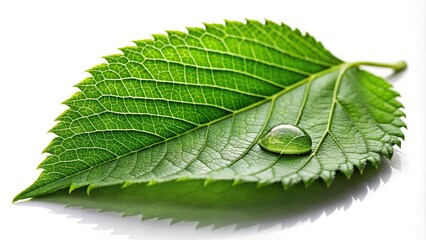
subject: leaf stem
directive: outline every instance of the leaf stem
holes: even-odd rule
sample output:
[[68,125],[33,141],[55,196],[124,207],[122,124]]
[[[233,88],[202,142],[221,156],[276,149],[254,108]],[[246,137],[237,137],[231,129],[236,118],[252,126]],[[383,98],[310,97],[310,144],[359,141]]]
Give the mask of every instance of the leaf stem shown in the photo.
[[400,61],[393,63],[380,63],[374,62],[362,61],[360,62],[355,62],[350,65],[355,66],[371,66],[376,67],[391,68],[395,73],[400,72],[406,69],[407,67],[407,65],[405,61]]

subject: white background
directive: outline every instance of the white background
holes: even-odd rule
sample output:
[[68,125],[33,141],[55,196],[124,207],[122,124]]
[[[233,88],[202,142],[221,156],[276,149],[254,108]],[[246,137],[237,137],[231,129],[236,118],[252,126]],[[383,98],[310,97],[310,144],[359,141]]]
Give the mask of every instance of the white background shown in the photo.
[[[1,156],[0,173],[0,216],[1,224],[0,239],[224,239],[413,239],[426,239],[426,174],[425,133],[426,4],[421,0],[381,1],[365,0],[343,1],[268,1],[221,1],[58,1],[0,1],[0,142]],[[214,230],[209,227],[195,229],[195,223],[181,223],[169,226],[170,220],[150,220],[141,223],[138,217],[122,218],[116,213],[101,213],[39,202],[11,203],[13,197],[35,180],[39,173],[35,168],[43,159],[41,152],[54,136],[46,133],[54,124],[54,119],[66,108],[59,104],[76,90],[71,87],[87,76],[84,71],[103,61],[100,57],[119,52],[117,48],[132,44],[131,40],[149,38],[150,34],[159,33],[169,29],[185,31],[185,26],[202,26],[201,22],[220,23],[225,19],[244,21],[245,18],[261,20],[266,18],[307,31],[318,39],[338,57],[347,61],[366,60],[388,62],[406,60],[410,66],[406,72],[390,80],[401,94],[407,117],[406,139],[401,149],[396,149],[392,173],[384,177],[388,180],[383,182],[358,199],[345,204],[346,208],[338,208],[326,214],[284,228],[279,224],[266,229],[253,228],[234,230],[232,226]],[[390,72],[377,72],[385,76]]]

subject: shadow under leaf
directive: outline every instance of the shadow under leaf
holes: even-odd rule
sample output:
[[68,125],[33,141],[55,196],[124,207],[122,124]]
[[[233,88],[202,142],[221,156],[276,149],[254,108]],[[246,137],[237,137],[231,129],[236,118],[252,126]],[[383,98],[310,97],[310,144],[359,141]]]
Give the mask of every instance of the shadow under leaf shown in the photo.
[[[113,186],[93,189],[88,197],[85,189],[78,189],[69,194],[67,190],[63,190],[35,199],[35,202],[49,202],[91,209],[98,209],[104,212],[119,212],[126,216],[141,215],[143,220],[152,218],[163,219],[172,219],[172,223],[193,221],[198,223],[197,227],[201,227],[211,225],[215,228],[236,225],[237,229],[258,225],[260,230],[281,224],[283,228],[291,226],[298,222],[309,220],[313,221],[324,213],[329,214],[340,208],[347,209],[355,199],[361,200],[367,195],[368,191],[377,189],[381,181],[386,182],[391,177],[392,168],[389,162],[385,159],[377,170],[370,167],[362,174],[354,173],[349,181],[343,174],[337,174],[335,181],[330,187],[326,187],[324,183],[317,181],[307,188],[301,183],[285,191],[279,183],[260,188],[252,183],[245,183],[232,187],[232,182],[226,181],[214,182],[204,187],[204,181],[196,180],[162,183],[150,186],[143,184],[136,184],[123,188],[119,186]],[[393,162],[398,161],[395,155]]]

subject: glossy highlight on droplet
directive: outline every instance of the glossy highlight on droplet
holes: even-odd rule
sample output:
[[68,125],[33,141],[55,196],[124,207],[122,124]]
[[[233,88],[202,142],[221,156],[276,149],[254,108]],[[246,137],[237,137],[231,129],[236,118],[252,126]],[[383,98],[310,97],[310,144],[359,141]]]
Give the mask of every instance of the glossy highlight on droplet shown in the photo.
[[274,127],[259,141],[259,145],[264,149],[271,152],[282,154],[301,154],[306,153],[311,151],[312,145],[312,139],[306,131],[299,127],[289,124],[281,124]]

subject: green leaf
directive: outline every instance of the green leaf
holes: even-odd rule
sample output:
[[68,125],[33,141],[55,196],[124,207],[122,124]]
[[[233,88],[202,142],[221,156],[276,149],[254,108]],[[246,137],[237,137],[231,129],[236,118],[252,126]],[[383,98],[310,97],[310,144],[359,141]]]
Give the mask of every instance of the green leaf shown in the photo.
[[[381,155],[391,159],[394,144],[400,145],[402,121],[401,105],[396,99],[398,95],[385,80],[359,69],[360,65],[388,67],[398,71],[405,68],[405,64],[380,64],[367,62],[345,63],[335,57],[313,38],[283,24],[279,25],[269,21],[264,24],[249,19],[246,24],[227,21],[226,25],[206,24],[205,29],[188,27],[188,33],[168,31],[168,35],[154,35],[154,40],[135,41],[136,46],[121,48],[123,54],[104,57],[109,63],[99,65],[88,71],[92,75],[77,85],[80,90],[64,103],[70,108],[57,118],[58,124],[50,131],[58,135],[45,150],[48,155],[39,167],[45,169],[36,182],[17,196],[15,200],[39,196],[69,187],[70,191],[88,185],[88,191],[97,187],[121,184],[128,186],[134,183],[147,182],[151,185],[161,182],[185,179],[204,179],[205,185],[220,180],[231,180],[237,182],[253,182],[261,186],[280,181],[286,188],[302,181],[307,185],[319,178],[330,184],[338,170],[350,177],[355,167],[362,171],[368,162],[378,166]],[[306,131],[312,139],[312,152],[302,155],[281,155],[266,151],[257,144],[262,136],[277,124],[293,124]]]

